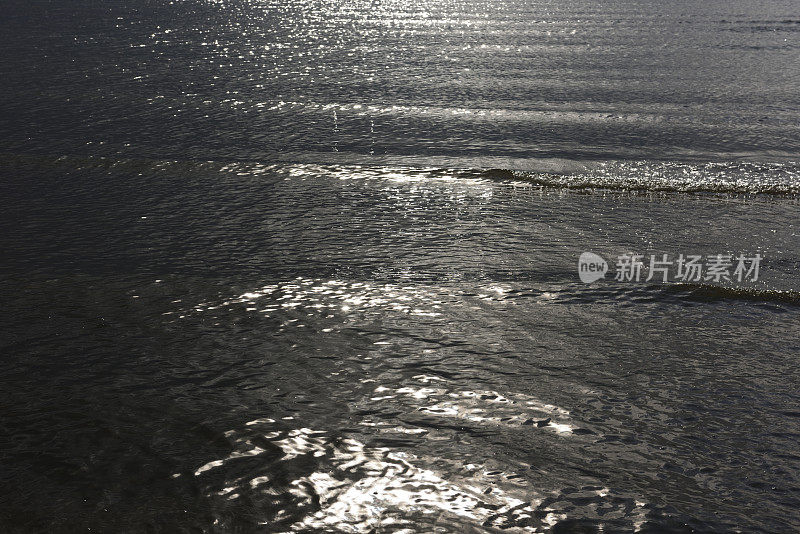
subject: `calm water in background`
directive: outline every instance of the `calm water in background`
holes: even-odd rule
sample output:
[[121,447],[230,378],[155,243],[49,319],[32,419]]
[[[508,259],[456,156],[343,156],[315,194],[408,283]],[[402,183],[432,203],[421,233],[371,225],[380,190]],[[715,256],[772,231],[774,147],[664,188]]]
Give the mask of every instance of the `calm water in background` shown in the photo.
[[[0,227],[2,318],[0,373],[0,526],[4,532],[138,531],[281,532],[709,531],[792,532],[800,529],[799,295],[800,17],[793,2],[486,2],[10,1],[0,17]],[[586,287],[577,280],[577,257],[588,249],[612,259],[622,252],[683,254],[756,253],[765,257],[759,282],[727,287],[601,282]]]

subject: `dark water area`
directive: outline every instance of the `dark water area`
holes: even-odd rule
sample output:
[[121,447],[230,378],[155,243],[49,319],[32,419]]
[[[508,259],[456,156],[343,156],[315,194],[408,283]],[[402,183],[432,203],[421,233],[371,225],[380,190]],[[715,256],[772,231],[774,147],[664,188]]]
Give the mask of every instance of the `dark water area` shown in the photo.
[[[0,17],[0,252],[0,532],[795,532],[800,529],[799,285],[800,101],[800,16],[792,2],[506,2],[10,1]],[[622,254],[762,256],[758,279],[617,281],[612,274],[589,285],[579,280],[578,257],[590,250],[613,264]]]

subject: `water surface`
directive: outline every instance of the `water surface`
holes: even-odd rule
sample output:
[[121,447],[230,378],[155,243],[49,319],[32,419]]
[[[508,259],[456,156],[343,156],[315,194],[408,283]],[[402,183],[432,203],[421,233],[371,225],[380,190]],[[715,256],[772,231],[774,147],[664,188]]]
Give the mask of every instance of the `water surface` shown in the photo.
[[[791,2],[481,2],[46,2],[10,2],[1,19],[3,98],[0,102],[0,292],[3,304],[0,426],[0,527],[7,532],[600,532],[792,532],[800,528],[798,370],[800,291],[798,99],[800,24]],[[740,283],[579,282],[576,260],[586,250],[612,261],[620,254],[758,254],[764,257],[759,280]]]

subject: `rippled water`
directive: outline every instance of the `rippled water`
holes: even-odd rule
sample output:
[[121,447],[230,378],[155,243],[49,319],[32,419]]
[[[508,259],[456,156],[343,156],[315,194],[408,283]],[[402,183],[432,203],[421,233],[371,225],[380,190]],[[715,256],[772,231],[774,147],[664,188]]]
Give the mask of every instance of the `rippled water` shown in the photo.
[[318,162],[319,155],[337,151],[343,159],[386,158],[419,161],[437,157],[481,167],[480,162],[557,156],[569,158],[726,159],[733,157],[796,158],[799,147],[800,16],[792,0],[683,2],[642,0],[542,2],[459,0],[435,2],[280,0],[207,0],[63,3],[13,0],[4,10],[4,54],[0,62],[4,77],[2,150],[185,159],[287,159]]
[[[800,244],[798,240],[800,23],[792,2],[613,2],[599,3],[159,1],[59,3],[14,1],[3,8],[0,119],[0,293],[3,305],[0,369],[0,529],[4,532],[691,532],[793,532],[800,529],[800,417],[796,355],[800,346]],[[587,286],[578,280],[577,257],[588,250],[613,261],[619,254],[762,254],[758,281],[684,284],[603,280]]]

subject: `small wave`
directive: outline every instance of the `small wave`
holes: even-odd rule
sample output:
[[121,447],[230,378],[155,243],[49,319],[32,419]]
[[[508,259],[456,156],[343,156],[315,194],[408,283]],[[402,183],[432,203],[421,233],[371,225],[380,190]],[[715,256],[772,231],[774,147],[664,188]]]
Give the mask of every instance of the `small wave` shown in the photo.
[[595,167],[588,166],[584,172],[562,174],[554,173],[499,171],[486,171],[485,176],[491,178],[514,179],[542,186],[575,189],[603,189],[633,191],[748,194],[761,194],[795,196],[800,192],[800,166],[796,163],[689,163],[642,161],[599,162]]
[[740,300],[771,303],[779,303],[800,306],[800,291],[790,290],[778,290],[720,286],[705,284],[675,284],[666,286],[667,291],[679,294],[687,299],[708,302],[727,300]]
[[683,162],[647,160],[616,160],[598,161],[557,158],[483,158],[392,157],[372,158],[357,154],[309,154],[289,154],[276,161],[243,161],[159,160],[89,156],[55,156],[12,154],[0,154],[0,167],[25,169],[29,171],[58,170],[59,174],[81,176],[87,173],[106,175],[121,173],[139,177],[157,176],[165,173],[186,175],[191,177],[233,174],[243,176],[297,179],[318,178],[420,181],[441,179],[501,181],[523,183],[545,187],[580,190],[604,190],[790,196],[800,195],[800,161],[782,159],[768,162],[744,161]]

